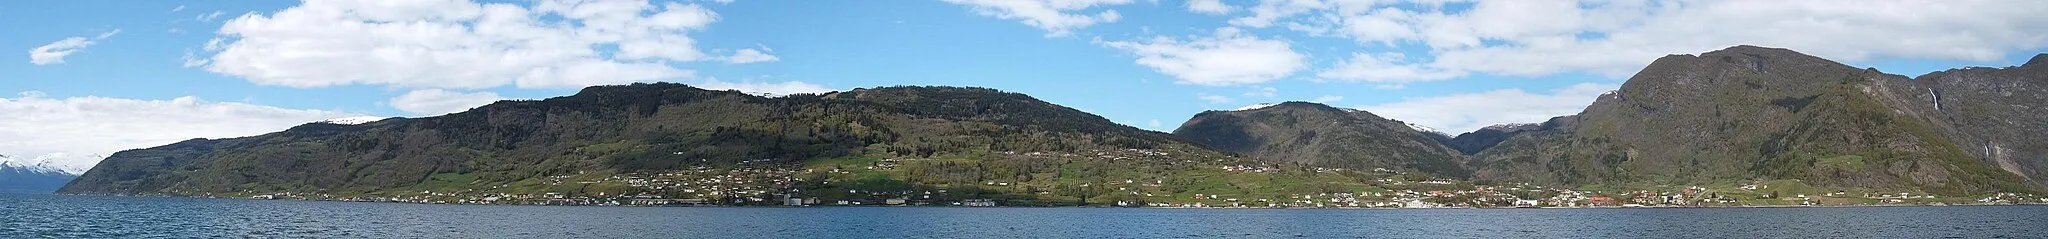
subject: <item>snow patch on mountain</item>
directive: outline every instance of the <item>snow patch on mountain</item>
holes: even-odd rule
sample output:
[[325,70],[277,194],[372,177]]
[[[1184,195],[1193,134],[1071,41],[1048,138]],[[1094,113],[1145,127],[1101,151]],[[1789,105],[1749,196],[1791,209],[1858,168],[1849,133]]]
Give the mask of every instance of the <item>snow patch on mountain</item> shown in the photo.
[[1426,133],[1430,133],[1445,134],[1433,128],[1413,123],[1406,123],[1404,122],[1407,126],[1417,131]]
[[1502,124],[1487,126],[1481,129],[1490,129],[1500,131],[1509,131],[1512,129],[1537,125],[1539,124],[1533,123],[1512,123],[1508,124]]
[[1260,103],[1237,108],[1232,111],[1244,111],[1261,109],[1270,107],[1278,105],[1277,103]]
[[315,122],[316,123],[322,123],[346,125],[356,125],[374,122],[391,118],[393,117],[364,116],[360,116],[356,117],[347,117],[324,120]]

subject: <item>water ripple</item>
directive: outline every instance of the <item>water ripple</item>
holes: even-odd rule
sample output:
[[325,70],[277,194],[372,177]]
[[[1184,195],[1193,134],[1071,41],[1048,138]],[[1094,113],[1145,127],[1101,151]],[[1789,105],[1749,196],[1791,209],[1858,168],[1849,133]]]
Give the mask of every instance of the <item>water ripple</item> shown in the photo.
[[1248,210],[1023,208],[631,208],[602,207],[474,206],[136,197],[106,197],[0,194],[0,238],[382,238],[405,237],[452,238],[628,238],[651,237],[719,238],[1290,238],[1575,238],[1598,237],[1649,238],[2036,238],[2048,233],[2048,206],[1896,207],[1852,208],[1692,209],[1512,209],[1347,210],[1253,209]]

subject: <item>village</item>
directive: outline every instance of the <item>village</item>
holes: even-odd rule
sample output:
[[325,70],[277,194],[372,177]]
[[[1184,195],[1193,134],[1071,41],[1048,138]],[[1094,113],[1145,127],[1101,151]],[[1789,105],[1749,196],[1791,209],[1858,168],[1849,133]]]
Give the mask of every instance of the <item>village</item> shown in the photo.
[[[1782,193],[1771,185],[1787,183],[1760,180],[1730,188],[1711,188],[1700,186],[1668,186],[1653,190],[1615,190],[1597,191],[1523,184],[1503,185],[1474,185],[1467,182],[1437,179],[1414,181],[1398,177],[1374,179],[1375,190],[1284,194],[1265,197],[1222,193],[1167,193],[1160,190],[1163,180],[1128,180],[1105,182],[1098,186],[1108,190],[1092,197],[1099,201],[1049,201],[1037,196],[1057,195],[1049,191],[1033,191],[1023,197],[989,190],[964,191],[942,188],[896,187],[886,190],[863,190],[829,185],[851,183],[828,176],[836,174],[854,174],[851,169],[804,169],[784,167],[698,167],[688,170],[649,174],[618,174],[595,178],[564,176],[549,176],[540,183],[549,188],[618,188],[617,192],[556,192],[510,193],[505,184],[482,190],[422,191],[391,196],[351,196],[282,192],[255,194],[247,198],[444,204],[612,206],[779,206],[783,207],[852,206],[1044,207],[1049,206],[1180,208],[1639,208],[1662,207],[1769,207],[2048,204],[2048,197],[2027,194],[2003,193],[1975,199],[1945,198],[1914,192],[1872,192]],[[1274,173],[1283,169],[1256,165],[1232,165],[1219,168],[1230,173]],[[895,161],[884,160],[859,170],[890,170]],[[975,188],[1011,188],[1011,182],[987,182]],[[1344,169],[1314,168],[1321,174]],[[1375,172],[1397,175],[1401,173],[1376,168]],[[815,192],[823,188],[840,191]]]

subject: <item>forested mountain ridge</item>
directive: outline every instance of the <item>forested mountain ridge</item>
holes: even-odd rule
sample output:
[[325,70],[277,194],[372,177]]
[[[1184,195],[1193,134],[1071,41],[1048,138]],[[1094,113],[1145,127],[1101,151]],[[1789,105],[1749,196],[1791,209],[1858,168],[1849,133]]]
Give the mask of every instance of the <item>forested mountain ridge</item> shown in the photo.
[[1913,80],[1868,69],[1859,69],[1789,50],[1748,46],[1738,46],[1697,55],[1672,55],[1658,59],[1626,82],[1619,90],[1601,96],[1581,114],[1553,119],[1544,130],[1517,135],[1471,158],[1477,180],[1573,185],[1602,184],[1690,184],[1767,179],[1799,179],[1811,184],[1834,187],[1917,189],[1951,196],[1995,192],[2037,192],[2042,188],[1975,156],[1951,137],[1965,134],[1943,133],[1943,123],[1921,120],[1929,117],[1910,114],[1908,100],[1895,100]]
[[1187,158],[1222,157],[1168,135],[1111,123],[1103,118],[1018,94],[980,88],[946,87],[890,87],[819,94],[761,97],[730,91],[708,91],[677,84],[661,83],[590,87],[574,95],[540,100],[498,102],[460,113],[415,119],[391,119],[357,125],[314,123],[271,134],[219,140],[196,139],[165,146],[118,152],[63,189],[64,193],[97,194],[184,194],[245,191],[346,190],[371,191],[417,185],[440,173],[473,176],[477,182],[512,182],[550,175],[568,175],[588,171],[651,172],[740,163],[800,163],[805,160],[870,155],[919,158],[983,156],[1005,152],[1082,152],[1125,149],[1167,149],[1197,152],[1178,156]]
[[1198,114],[1175,130],[1174,134],[1223,151],[1241,154],[1268,162],[1279,162],[1336,168],[1414,170],[1450,178],[1466,178],[1470,173],[1461,166],[1458,152],[1439,143],[1426,132],[1418,131],[1402,122],[1380,117],[1369,112],[1336,108],[1311,102],[1286,102],[1276,105],[1233,111],[1209,111]]
[[1505,124],[1485,127],[1474,131],[1460,134],[1453,137],[1438,138],[1441,142],[1465,155],[1474,155],[1488,148],[1494,147],[1501,142],[1520,134],[1547,128],[1545,124]]

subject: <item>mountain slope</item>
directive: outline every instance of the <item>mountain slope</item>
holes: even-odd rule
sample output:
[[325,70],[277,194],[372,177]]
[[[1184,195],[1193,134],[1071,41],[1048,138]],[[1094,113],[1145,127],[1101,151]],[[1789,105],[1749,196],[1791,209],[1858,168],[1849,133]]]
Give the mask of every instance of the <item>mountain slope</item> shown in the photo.
[[1544,130],[1517,135],[1477,154],[1470,164],[1477,169],[1476,179],[1557,184],[1680,184],[1730,182],[1758,179],[1799,179],[1822,186],[1925,190],[1950,196],[1994,192],[2035,192],[2041,188],[1974,157],[1936,129],[1938,125],[1904,113],[1903,107],[1886,100],[1884,85],[1908,81],[1903,77],[1853,67],[1783,49],[1739,46],[1697,55],[1674,55],[1660,58],[1628,80],[1620,90],[1601,96],[1581,114],[1550,120]]
[[49,166],[38,163],[23,162],[0,155],[0,193],[33,193],[38,194],[51,193],[78,176]]
[[1997,166],[2002,170],[2018,174],[2038,183],[2048,184],[2048,114],[2043,113],[2048,107],[2048,54],[2040,54],[2021,66],[1998,68],[1974,67],[1934,72],[1917,77],[1910,81],[1888,81],[1876,86],[1886,103],[1921,120],[1931,122],[1934,128],[1971,155]]
[[[1059,152],[1069,154],[1110,150],[1155,150],[1174,153],[1151,156],[1153,162],[1207,161],[1220,162],[1232,160],[1169,135],[1115,124],[1103,118],[1018,94],[978,88],[940,87],[893,87],[767,98],[729,91],[708,91],[677,84],[663,83],[589,87],[574,95],[534,101],[502,101],[460,113],[416,119],[397,118],[359,124],[311,123],[272,134],[219,140],[196,139],[159,147],[118,152],[60,191],[77,194],[151,194],[196,195],[215,193],[283,191],[312,192],[391,192],[406,188],[474,189],[475,185],[514,185],[561,176],[670,171],[749,164],[799,165],[815,159],[857,157],[963,158],[998,159],[1011,152]],[[971,182],[996,166],[976,164],[964,181]],[[1024,170],[1057,169],[1047,165]],[[457,186],[438,185],[449,180]]]
[[1531,132],[1543,128],[1542,124],[1506,124],[1485,127],[1475,131],[1461,134],[1454,137],[1439,138],[1439,141],[1465,155],[1473,155],[1497,145],[1501,142],[1525,132]]
[[1309,102],[1288,102],[1277,105],[1234,111],[1209,111],[1198,114],[1175,130],[1174,134],[1216,149],[1245,155],[1268,162],[1282,162],[1315,166],[1365,169],[1378,168],[1416,170],[1434,175],[1455,178],[1465,178],[1470,172],[1458,165],[1459,153],[1438,143],[1429,133],[1421,132],[1405,123],[1379,117],[1368,112],[1341,109]]

